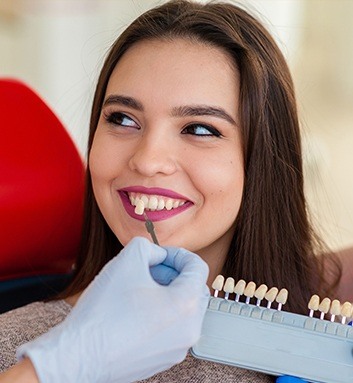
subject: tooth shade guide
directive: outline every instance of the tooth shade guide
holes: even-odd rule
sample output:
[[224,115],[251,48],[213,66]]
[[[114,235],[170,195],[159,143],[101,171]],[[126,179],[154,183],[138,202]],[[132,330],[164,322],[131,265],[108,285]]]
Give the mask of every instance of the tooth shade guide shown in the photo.
[[142,199],[139,199],[137,203],[134,211],[135,213],[135,214],[139,215],[143,215],[145,209],[145,205]]
[[214,291],[214,297],[218,297],[218,292],[222,290],[224,282],[224,277],[222,275],[218,275],[215,279],[211,286]]
[[236,302],[239,302],[240,296],[243,295],[246,284],[246,282],[242,279],[238,281],[234,288],[234,293],[236,294],[235,299]]
[[234,289],[235,282],[233,278],[232,277],[228,277],[224,285],[223,290],[225,293],[225,297],[223,297],[227,300],[229,298],[229,294],[233,293]]
[[245,303],[248,304],[250,303],[250,300],[254,295],[256,289],[256,285],[255,283],[251,281],[246,286],[243,293],[246,297],[246,299]]

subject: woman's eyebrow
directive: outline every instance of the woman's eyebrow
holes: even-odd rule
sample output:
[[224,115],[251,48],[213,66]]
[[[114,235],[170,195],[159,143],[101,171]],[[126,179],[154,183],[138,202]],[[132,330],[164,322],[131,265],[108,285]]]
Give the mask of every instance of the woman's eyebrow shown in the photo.
[[[188,106],[183,106],[173,107],[171,115],[174,117],[199,116],[213,116],[221,118],[234,125],[236,125],[235,120],[222,108],[213,106],[205,105],[192,105]],[[143,104],[139,101],[133,97],[115,94],[111,94],[105,99],[103,103],[103,107],[109,105],[114,104],[118,104],[140,111],[144,110]]]
[[214,116],[225,120],[234,125],[236,125],[235,120],[222,108],[213,106],[205,105],[192,105],[190,106],[181,106],[173,108],[172,112],[172,116],[176,117],[195,116]]
[[115,94],[111,94],[113,95],[110,95],[105,99],[103,103],[103,107],[109,105],[113,104],[117,104],[125,106],[139,111],[143,111],[144,109],[142,103],[132,97],[121,95]]

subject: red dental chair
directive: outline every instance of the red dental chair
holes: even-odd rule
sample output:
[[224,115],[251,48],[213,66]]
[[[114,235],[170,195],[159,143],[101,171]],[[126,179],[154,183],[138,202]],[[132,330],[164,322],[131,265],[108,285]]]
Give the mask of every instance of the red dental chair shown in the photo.
[[70,279],[70,275],[79,246],[82,218],[84,182],[84,164],[75,146],[62,124],[39,96],[23,83],[10,79],[0,79],[0,313],[34,301],[49,298],[63,289]]

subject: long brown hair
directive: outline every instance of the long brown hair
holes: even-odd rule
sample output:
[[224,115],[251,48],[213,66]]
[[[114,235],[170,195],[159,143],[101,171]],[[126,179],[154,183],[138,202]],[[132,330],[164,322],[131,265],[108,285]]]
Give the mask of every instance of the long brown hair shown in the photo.
[[[180,0],[175,0],[150,10],[139,17],[124,31],[111,48],[102,69],[95,94],[90,122],[89,151],[95,133],[108,81],[114,68],[124,53],[133,45],[146,39],[159,39],[172,40],[178,38],[190,39],[217,47],[228,53],[233,60],[240,73],[240,114],[245,170],[245,183],[242,203],[236,222],[234,235],[223,270],[223,275],[278,287],[285,287],[290,291],[287,309],[297,312],[303,312],[312,293],[330,294],[330,285],[324,283],[316,254],[319,243],[309,223],[303,188],[303,174],[299,124],[292,79],[284,57],[269,33],[256,19],[243,9],[234,5],[222,3],[201,4]],[[88,169],[83,233],[81,251],[77,259],[73,282],[66,292],[67,296],[83,290],[106,263],[120,251],[122,247],[106,223],[98,207],[93,194],[90,174]]]

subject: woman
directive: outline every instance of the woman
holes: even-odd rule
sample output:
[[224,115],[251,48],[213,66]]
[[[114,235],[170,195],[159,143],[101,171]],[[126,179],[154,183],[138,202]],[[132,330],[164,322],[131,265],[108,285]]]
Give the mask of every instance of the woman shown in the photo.
[[[324,276],[316,254],[323,250],[309,223],[303,190],[303,177],[299,127],[292,81],[286,62],[271,36],[258,21],[242,9],[230,4],[200,4],[183,1],[173,1],[147,12],[130,25],[111,48],[100,75],[93,104],[90,127],[86,204],[82,248],[77,260],[74,279],[63,297],[72,305],[107,262],[111,259],[135,236],[147,236],[143,217],[133,212],[138,200],[142,199],[147,206],[146,213],[154,223],[158,239],[162,245],[183,247],[201,256],[210,267],[209,285],[217,274],[288,289],[290,293],[287,307],[289,311],[304,313],[310,296],[314,293],[330,297],[340,274],[334,263],[325,262],[333,266]],[[269,382],[269,377],[235,368],[197,361],[189,357],[182,363],[148,381],[190,381],[191,374],[198,381],[212,380]]]

